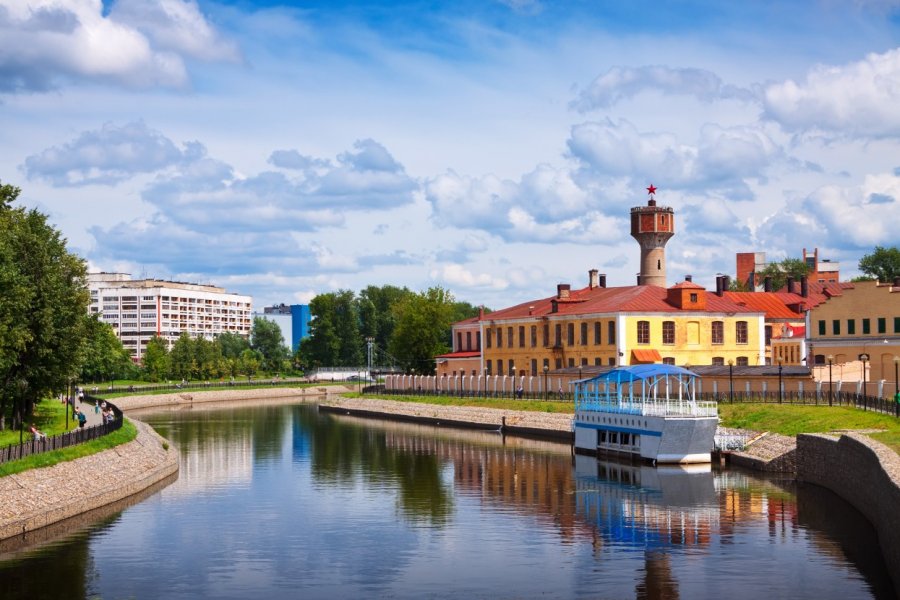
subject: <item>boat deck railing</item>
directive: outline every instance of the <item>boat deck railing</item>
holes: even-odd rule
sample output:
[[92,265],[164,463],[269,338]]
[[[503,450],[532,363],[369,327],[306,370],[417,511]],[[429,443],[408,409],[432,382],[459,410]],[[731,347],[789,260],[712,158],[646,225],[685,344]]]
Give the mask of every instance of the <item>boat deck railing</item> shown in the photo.
[[675,416],[698,417],[714,417],[718,415],[717,402],[705,401],[697,401],[685,399],[662,399],[629,401],[626,399],[620,400],[614,396],[608,399],[601,398],[581,399],[576,405],[576,411],[589,411],[646,416],[659,416],[664,417]]

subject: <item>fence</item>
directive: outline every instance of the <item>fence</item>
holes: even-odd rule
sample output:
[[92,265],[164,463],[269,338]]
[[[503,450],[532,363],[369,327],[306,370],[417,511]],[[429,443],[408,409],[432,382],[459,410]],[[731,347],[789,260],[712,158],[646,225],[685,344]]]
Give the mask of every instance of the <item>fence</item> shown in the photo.
[[307,378],[285,378],[277,377],[235,381],[195,381],[170,383],[172,382],[135,386],[131,385],[125,386],[100,386],[84,384],[84,389],[92,395],[105,394],[168,391],[176,392],[183,390],[190,390],[201,391],[207,389],[212,389],[252,387],[257,388],[264,385],[270,385],[274,386],[316,383]]
[[[24,458],[28,456],[52,451],[72,446],[97,439],[121,428],[123,423],[123,418],[121,410],[113,404],[106,402],[112,409],[115,416],[111,422],[83,428],[79,428],[59,434],[38,439],[30,439],[20,444],[15,444],[0,448],[0,464]],[[83,403],[100,402],[100,399],[86,396]],[[29,437],[33,438],[30,433]]]

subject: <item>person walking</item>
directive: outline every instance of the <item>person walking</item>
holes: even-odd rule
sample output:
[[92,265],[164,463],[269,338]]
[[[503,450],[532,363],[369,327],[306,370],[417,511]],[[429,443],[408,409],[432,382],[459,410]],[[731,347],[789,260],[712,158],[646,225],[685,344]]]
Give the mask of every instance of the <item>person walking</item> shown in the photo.
[[79,409],[77,418],[79,423],[79,428],[84,428],[87,420],[87,416],[86,415],[81,409],[80,411]]

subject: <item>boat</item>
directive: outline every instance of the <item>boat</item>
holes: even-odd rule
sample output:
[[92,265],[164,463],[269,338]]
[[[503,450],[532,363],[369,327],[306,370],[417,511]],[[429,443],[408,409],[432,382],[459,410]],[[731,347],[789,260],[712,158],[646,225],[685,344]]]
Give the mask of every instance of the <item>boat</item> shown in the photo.
[[665,364],[642,364],[618,367],[593,377],[573,382],[575,408],[574,427],[575,453],[600,455],[624,455],[654,463],[710,463],[718,419],[717,402],[696,401],[696,381],[699,376],[686,368]]

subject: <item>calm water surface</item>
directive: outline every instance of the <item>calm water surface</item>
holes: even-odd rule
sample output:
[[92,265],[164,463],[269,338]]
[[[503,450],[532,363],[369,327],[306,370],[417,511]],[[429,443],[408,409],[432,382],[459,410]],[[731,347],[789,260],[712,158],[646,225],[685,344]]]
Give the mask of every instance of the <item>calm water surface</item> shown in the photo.
[[499,436],[320,414],[312,405],[279,405],[254,408],[207,408],[160,412],[141,416],[176,445],[181,458],[180,476],[173,484],[134,505],[48,544],[0,556],[0,598],[194,599],[199,598],[705,598],[771,600],[777,598],[894,598],[871,527],[848,505],[824,490],[764,479],[738,471],[659,469],[572,458],[568,446]]

